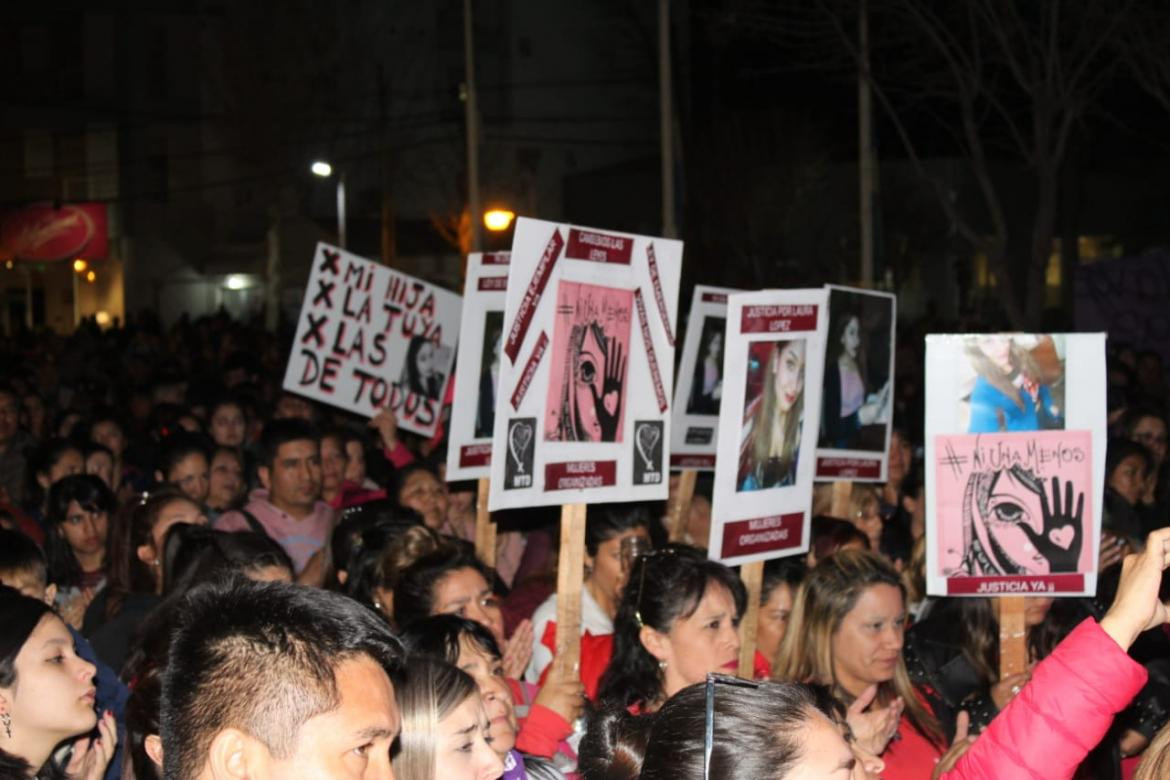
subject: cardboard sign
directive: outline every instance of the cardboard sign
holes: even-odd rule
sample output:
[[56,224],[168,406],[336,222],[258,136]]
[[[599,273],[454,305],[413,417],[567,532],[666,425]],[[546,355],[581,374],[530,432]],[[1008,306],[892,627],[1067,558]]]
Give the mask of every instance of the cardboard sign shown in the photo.
[[855,482],[885,482],[892,418],[892,391],[895,347],[896,297],[892,294],[828,285],[830,314],[822,392],[821,418],[817,449],[816,479],[821,480],[849,480]]
[[734,294],[728,297],[723,397],[720,413],[711,528],[708,547],[710,557],[732,565],[806,552],[809,542],[809,528],[826,334],[828,319],[828,290],[774,290]]
[[675,390],[672,418],[671,468],[710,471],[714,471],[720,403],[722,398],[727,297],[738,290],[697,285],[694,290]]
[[982,334],[927,337],[926,370],[927,593],[948,596],[1091,595],[1095,593],[1103,492],[1106,427],[1104,334]]
[[402,429],[430,437],[439,423],[441,404],[451,372],[460,322],[461,298],[448,291],[321,242],[316,251],[282,388],[355,413],[371,416],[386,406],[394,411]]
[[516,225],[507,291],[491,465],[491,509],[548,505],[665,499],[667,494],[669,411],[682,243],[674,240],[629,235],[523,218]]
[[471,253],[468,258],[455,378],[454,397],[449,428],[446,478],[450,481],[482,478],[489,475],[497,391],[504,336],[504,313],[510,252]]

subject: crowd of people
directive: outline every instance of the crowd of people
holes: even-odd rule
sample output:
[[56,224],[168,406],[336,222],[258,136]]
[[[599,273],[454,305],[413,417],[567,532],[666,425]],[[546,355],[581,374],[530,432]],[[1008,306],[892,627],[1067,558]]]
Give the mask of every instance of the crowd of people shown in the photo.
[[1110,357],[1108,474],[1096,599],[1026,599],[1028,671],[999,677],[997,611],[988,599],[926,597],[920,376],[912,339],[903,340],[892,385],[896,418],[885,485],[853,485],[847,510],[834,517],[829,486],[817,487],[809,554],[767,562],[759,598],[752,679],[736,677],[748,594],[737,570],[707,558],[711,482],[700,477],[681,541],[667,542],[663,504],[591,505],[587,514],[579,665],[559,657],[556,642],[557,511],[503,511],[491,567],[475,553],[475,485],[445,482],[443,435],[427,440],[402,432],[388,410],[367,421],[281,391],[282,340],[256,327],[217,316],[164,329],[150,316],[105,332],[89,322],[68,339],[38,333],[4,343],[0,362],[0,778],[396,778],[400,780],[562,778],[1156,778],[1170,772],[1170,618],[1159,597],[1170,555],[1166,388],[1156,355],[1116,347]]

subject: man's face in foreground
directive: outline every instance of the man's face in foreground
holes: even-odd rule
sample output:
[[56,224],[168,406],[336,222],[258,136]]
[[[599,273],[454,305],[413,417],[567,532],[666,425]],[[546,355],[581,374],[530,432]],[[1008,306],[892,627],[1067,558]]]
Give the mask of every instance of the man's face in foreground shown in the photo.
[[401,721],[392,686],[383,668],[371,658],[363,655],[341,662],[335,670],[339,704],[332,710],[315,716],[304,723],[295,737],[293,753],[283,760],[269,759],[254,777],[281,778],[300,778],[307,780],[394,780],[390,754],[391,745],[400,731]]

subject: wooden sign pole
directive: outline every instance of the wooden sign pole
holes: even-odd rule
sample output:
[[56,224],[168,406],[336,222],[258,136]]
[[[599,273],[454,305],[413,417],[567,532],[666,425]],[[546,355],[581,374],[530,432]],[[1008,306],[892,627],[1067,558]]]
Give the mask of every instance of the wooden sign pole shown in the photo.
[[[695,470],[688,469],[680,472],[678,485],[675,494],[674,500],[668,508],[669,528],[669,542],[683,542],[686,538],[690,506],[692,501],[697,474]],[[690,540],[700,545],[705,545],[708,540]]]
[[832,517],[854,521],[849,515],[850,503],[853,485],[852,481],[844,480],[832,481],[832,489],[830,511]]
[[586,512],[586,504],[570,504],[562,507],[556,601],[557,615],[555,642],[557,660],[561,661],[563,670],[579,669],[581,628],[581,591],[583,583]]
[[1022,673],[1026,670],[1028,658],[1026,644],[1025,603],[1023,598],[1015,597],[1000,597],[995,600],[998,612],[999,634],[999,667],[1000,679],[1013,675]]
[[740,568],[740,575],[747,592],[747,606],[740,623],[741,643],[739,658],[739,676],[749,680],[754,678],[754,661],[756,649],[757,629],[764,564],[763,560],[743,564]]
[[477,557],[488,567],[494,568],[496,564],[497,543],[496,539],[497,527],[488,510],[488,501],[490,490],[490,479],[482,476],[478,481],[476,510],[475,545]]

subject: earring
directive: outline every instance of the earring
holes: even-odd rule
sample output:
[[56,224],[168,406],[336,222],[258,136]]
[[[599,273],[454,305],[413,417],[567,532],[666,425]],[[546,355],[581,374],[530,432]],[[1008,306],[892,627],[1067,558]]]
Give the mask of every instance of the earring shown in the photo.
[[667,667],[667,661],[661,659],[658,663],[658,667],[661,671],[665,671]]
[[11,739],[12,735],[11,728],[11,717],[8,712],[0,713],[0,722],[2,722],[5,730],[7,738]]

